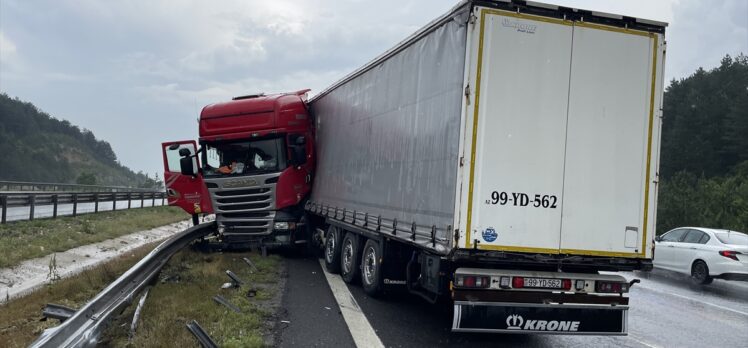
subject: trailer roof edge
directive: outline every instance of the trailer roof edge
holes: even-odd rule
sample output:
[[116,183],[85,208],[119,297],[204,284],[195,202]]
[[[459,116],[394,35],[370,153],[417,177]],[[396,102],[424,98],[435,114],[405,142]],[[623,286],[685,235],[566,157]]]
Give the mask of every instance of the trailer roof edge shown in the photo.
[[551,16],[553,12],[558,16],[569,16],[569,19],[575,20],[580,19],[584,21],[595,22],[600,24],[627,27],[634,25],[641,27],[636,29],[662,33],[669,23],[639,18],[630,17],[608,13],[571,8],[533,1],[503,0],[462,0],[444,14],[429,22],[423,27],[367,63],[348,74],[309,99],[310,104],[328,93],[371,69],[392,56],[400,52],[414,42],[427,35],[447,21],[455,20],[463,11],[470,10],[474,6],[484,6],[513,11],[523,11],[543,16]]

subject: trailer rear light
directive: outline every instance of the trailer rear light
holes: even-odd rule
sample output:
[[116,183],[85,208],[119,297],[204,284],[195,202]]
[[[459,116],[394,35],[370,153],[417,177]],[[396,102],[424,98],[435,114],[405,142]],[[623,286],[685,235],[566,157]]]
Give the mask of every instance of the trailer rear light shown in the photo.
[[612,282],[598,281],[596,284],[596,292],[603,293],[623,293],[628,292],[629,288],[629,283]]
[[576,280],[575,285],[575,289],[579,291],[579,290],[583,290],[585,287],[585,281],[583,280]]
[[469,288],[488,288],[490,285],[490,277],[485,276],[463,275],[456,275],[455,285],[458,287]]
[[500,287],[503,288],[509,288],[510,286],[510,277],[506,276],[502,276],[501,278],[500,276]]
[[562,282],[562,289],[569,290],[571,289],[572,285],[572,281],[569,279],[563,279]]
[[741,254],[739,252],[727,250],[722,250],[724,251],[719,251],[719,253],[720,255],[731,259],[737,261],[739,261],[738,257],[737,259],[737,254]]
[[512,280],[512,288],[523,288],[524,286],[524,278],[522,277],[513,277]]

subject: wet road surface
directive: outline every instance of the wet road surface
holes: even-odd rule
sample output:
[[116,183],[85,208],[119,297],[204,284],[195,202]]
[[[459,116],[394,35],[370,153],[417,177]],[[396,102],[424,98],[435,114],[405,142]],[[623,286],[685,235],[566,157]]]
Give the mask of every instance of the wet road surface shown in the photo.
[[[451,333],[452,312],[449,304],[433,305],[402,291],[395,291],[382,298],[375,299],[367,296],[359,285],[347,285],[348,289],[385,347],[444,347],[459,346],[482,347],[548,347],[709,347],[713,346],[748,347],[748,283],[716,280],[710,286],[693,285],[687,277],[664,271],[656,270],[650,273],[620,273],[627,278],[638,278],[643,281],[632,288],[628,323],[629,336],[584,336]],[[325,282],[322,269],[316,259],[288,259],[288,283],[283,305],[289,318],[296,319],[288,325],[295,327],[279,334],[281,346],[311,346],[325,344],[346,347],[354,346],[348,327],[337,309],[329,285]]]

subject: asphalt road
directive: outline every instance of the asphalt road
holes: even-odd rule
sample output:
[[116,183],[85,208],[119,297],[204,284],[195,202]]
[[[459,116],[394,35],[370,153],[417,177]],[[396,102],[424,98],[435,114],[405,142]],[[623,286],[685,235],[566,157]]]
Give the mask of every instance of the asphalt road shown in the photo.
[[[707,286],[692,285],[687,277],[656,270],[650,274],[624,273],[627,278],[639,278],[643,281],[632,288],[629,318],[629,336],[616,336],[510,335],[506,334],[459,334],[450,332],[452,316],[450,304],[432,305],[420,299],[403,292],[393,292],[380,299],[369,298],[358,285],[346,286],[385,347],[444,347],[459,346],[482,347],[512,346],[523,347],[609,347],[708,347],[713,346],[748,347],[748,283],[717,281]],[[283,306],[290,323],[276,334],[281,347],[326,346],[354,347],[353,340],[317,259],[288,259],[288,277]]]

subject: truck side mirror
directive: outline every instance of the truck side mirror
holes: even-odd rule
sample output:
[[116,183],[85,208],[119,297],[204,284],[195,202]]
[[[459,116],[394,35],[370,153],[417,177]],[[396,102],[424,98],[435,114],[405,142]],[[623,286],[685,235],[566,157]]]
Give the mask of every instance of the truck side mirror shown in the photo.
[[193,157],[189,156],[189,150],[185,149],[180,150],[180,155],[182,151],[182,150],[186,150],[188,152],[188,156],[180,158],[180,170],[182,175],[186,175],[193,176],[195,175],[193,160]]
[[654,240],[657,242],[661,242],[662,241],[662,237],[658,235],[659,236],[656,236]]

